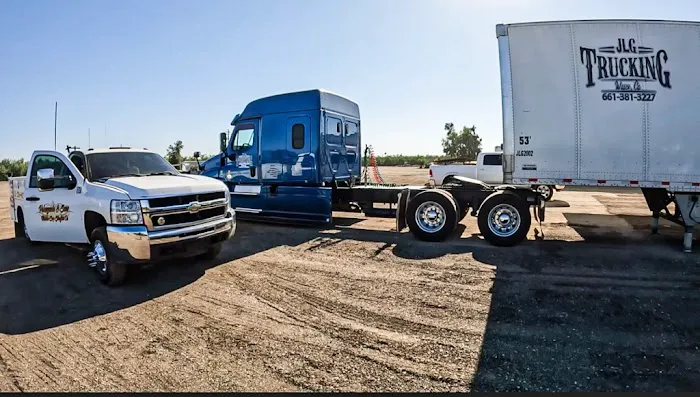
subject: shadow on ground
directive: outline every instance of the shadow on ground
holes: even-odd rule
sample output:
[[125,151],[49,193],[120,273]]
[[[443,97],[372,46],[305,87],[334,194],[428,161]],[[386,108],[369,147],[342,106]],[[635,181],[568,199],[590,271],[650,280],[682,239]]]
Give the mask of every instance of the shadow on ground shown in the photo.
[[671,248],[657,252],[640,247],[622,250],[617,247],[600,248],[585,242],[554,245],[543,242],[538,248],[517,252],[518,261],[511,261],[501,252],[494,255],[478,250],[473,256],[481,261],[497,265],[490,305],[477,371],[471,385],[472,391],[691,391],[700,389],[700,317],[696,315],[700,307],[700,272],[697,255],[684,256]]
[[196,281],[210,268],[278,246],[281,240],[285,244],[298,244],[308,240],[304,233],[284,233],[283,238],[264,238],[251,230],[248,224],[240,223],[236,238],[226,243],[222,252],[214,261],[198,261],[187,259],[157,263],[144,268],[130,269],[125,285],[110,288],[101,284],[93,271],[87,267],[79,251],[60,244],[39,244],[32,247],[25,242],[12,239],[0,240],[0,252],[5,253],[0,259],[0,334],[22,334],[51,328],[124,309],[175,291]]
[[673,246],[678,250],[682,249],[684,228],[664,219],[660,219],[659,234],[651,235],[651,216],[633,215],[616,215],[573,213],[562,213],[567,221],[567,225],[576,231],[586,242],[602,244],[611,244],[624,246],[645,243],[650,243]]
[[[349,226],[354,222],[339,221],[335,227],[324,228],[263,225],[241,222],[235,239],[227,243],[219,258],[211,262],[180,261],[160,264],[131,274],[127,284],[118,288],[103,287],[84,265],[78,252],[62,246],[46,245],[33,248],[11,240],[0,241],[0,326],[0,334],[20,334],[51,328],[123,309],[163,295],[195,282],[210,268],[282,245],[295,246],[306,243],[327,244],[346,239],[378,243],[377,254],[388,249],[399,258],[430,259],[452,254],[470,254],[479,262],[496,267],[491,293],[491,300],[476,372],[470,386],[473,391],[539,391],[556,390],[621,391],[680,391],[700,389],[700,291],[700,268],[697,254],[684,255],[678,247],[646,242],[628,244],[625,236],[607,236],[603,243],[552,241],[529,241],[512,248],[497,248],[487,245],[476,233],[467,238],[454,238],[442,243],[427,243],[416,240],[406,233],[357,229]],[[571,218],[584,240],[598,219],[584,219],[579,214]],[[455,236],[465,232],[461,224]]]

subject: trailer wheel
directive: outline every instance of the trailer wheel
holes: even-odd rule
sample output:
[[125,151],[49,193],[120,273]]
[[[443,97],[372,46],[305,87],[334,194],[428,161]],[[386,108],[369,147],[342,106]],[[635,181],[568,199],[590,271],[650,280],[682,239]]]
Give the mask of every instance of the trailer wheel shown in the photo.
[[478,223],[479,229],[485,240],[494,245],[503,247],[514,246],[524,240],[530,228],[531,222],[531,217],[527,203],[521,198],[518,195],[506,192],[502,192],[493,195],[486,199],[479,211],[478,218]]
[[545,185],[536,185],[533,189],[543,197],[545,201],[549,201],[551,200],[553,196],[554,190],[553,186]]
[[98,227],[92,231],[90,240],[92,248],[88,254],[88,265],[96,269],[100,282],[110,286],[122,285],[126,277],[127,269],[127,264],[115,262],[110,259],[108,244],[108,236],[104,227]]
[[410,230],[418,240],[435,242],[445,240],[454,230],[457,224],[457,206],[454,200],[448,193],[438,190],[428,190],[420,193],[412,198],[407,205],[406,216],[407,223]]

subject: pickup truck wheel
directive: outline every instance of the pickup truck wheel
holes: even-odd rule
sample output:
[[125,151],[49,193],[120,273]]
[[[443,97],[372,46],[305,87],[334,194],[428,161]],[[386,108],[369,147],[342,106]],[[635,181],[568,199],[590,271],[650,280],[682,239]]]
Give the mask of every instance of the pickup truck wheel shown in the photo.
[[27,242],[32,245],[36,245],[36,242],[32,241],[28,233],[26,224],[23,218],[23,214],[20,213],[17,222],[14,223],[15,238],[19,240],[23,240]]
[[104,284],[112,286],[123,284],[126,277],[127,269],[126,264],[112,262],[109,257],[108,240],[105,227],[98,227],[91,234],[91,239],[92,249],[87,255],[88,261],[88,265],[95,268],[100,281]]
[[198,259],[207,260],[211,260],[215,259],[219,255],[222,250],[223,247],[223,243],[217,243],[209,248],[206,252],[202,254],[197,257]]
[[530,228],[531,222],[531,216],[527,204],[517,195],[511,193],[503,192],[492,196],[485,201],[479,211],[478,218],[478,223],[479,229],[485,240],[494,245],[503,247],[514,246],[524,240]]
[[534,190],[538,193],[543,197],[545,201],[549,201],[551,200],[553,196],[554,190],[552,186],[544,185],[536,185]]
[[409,228],[416,238],[425,241],[437,242],[445,240],[455,229],[457,222],[457,206],[454,200],[445,192],[437,190],[428,190],[420,193],[411,199],[407,205],[406,216],[407,223]]

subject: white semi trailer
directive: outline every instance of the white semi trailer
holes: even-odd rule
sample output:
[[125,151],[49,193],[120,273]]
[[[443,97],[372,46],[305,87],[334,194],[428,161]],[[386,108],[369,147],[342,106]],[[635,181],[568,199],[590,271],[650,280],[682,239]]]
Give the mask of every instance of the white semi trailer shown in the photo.
[[[502,92],[504,179],[506,183],[528,185],[535,184],[641,188],[652,214],[652,232],[657,233],[659,216],[685,226],[684,250],[691,252],[693,226],[700,222],[700,87],[700,22],[624,20],[593,20],[503,24],[497,26]],[[668,210],[670,203],[675,204],[673,212]]]

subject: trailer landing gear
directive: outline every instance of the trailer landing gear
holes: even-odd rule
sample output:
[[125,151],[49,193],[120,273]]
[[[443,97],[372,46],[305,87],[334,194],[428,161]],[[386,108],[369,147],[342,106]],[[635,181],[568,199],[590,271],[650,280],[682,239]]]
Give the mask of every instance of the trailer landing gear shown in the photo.
[[[680,225],[684,227],[683,246],[684,252],[688,253],[692,253],[693,233],[693,229],[700,219],[700,206],[698,193],[670,192],[664,189],[656,188],[643,188],[642,191],[649,208],[652,212],[651,233],[658,234],[659,230],[659,218],[663,218]],[[669,209],[669,205],[673,203],[675,208],[672,213]]]

